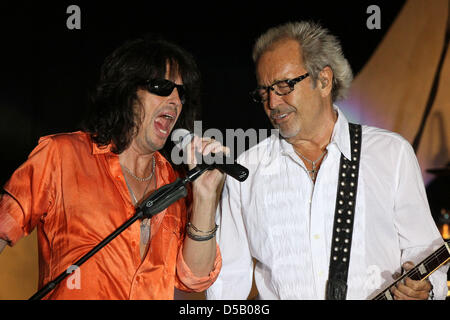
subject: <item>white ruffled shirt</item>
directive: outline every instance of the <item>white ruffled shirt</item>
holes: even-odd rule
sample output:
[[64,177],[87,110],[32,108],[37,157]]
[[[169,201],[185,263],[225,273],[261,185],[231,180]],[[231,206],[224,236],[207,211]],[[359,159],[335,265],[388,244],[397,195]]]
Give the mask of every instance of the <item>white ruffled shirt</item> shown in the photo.
[[[207,291],[207,299],[247,299],[251,289],[254,269],[255,282],[261,299],[324,299],[329,267],[331,240],[336,198],[339,167],[341,153],[350,158],[350,139],[347,119],[337,106],[338,117],[327,152],[314,185],[303,163],[295,153],[292,146],[277,135],[272,135],[240,156],[237,161],[250,170],[248,179],[241,183],[231,177],[227,177],[217,215],[217,222],[220,226],[217,235],[223,261],[222,269],[217,280]],[[370,299],[393,282],[393,275],[400,272],[402,263],[408,261],[419,262],[444,243],[431,215],[420,169],[411,145],[398,134],[369,126],[362,126],[362,147],[353,236],[349,270],[347,299]],[[435,299],[445,299],[447,292],[447,267],[443,266],[430,277],[434,290]]]

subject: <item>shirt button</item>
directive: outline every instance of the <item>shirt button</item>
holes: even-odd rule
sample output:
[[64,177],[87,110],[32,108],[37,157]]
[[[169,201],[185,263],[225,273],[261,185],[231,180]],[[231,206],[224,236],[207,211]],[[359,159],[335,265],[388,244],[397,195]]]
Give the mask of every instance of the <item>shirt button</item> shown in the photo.
[[316,234],[313,236],[315,240],[316,240],[320,239],[320,235]]
[[141,278],[140,276],[136,276],[136,281],[138,281],[139,282]]
[[136,242],[133,240],[131,243],[133,247],[136,247]]

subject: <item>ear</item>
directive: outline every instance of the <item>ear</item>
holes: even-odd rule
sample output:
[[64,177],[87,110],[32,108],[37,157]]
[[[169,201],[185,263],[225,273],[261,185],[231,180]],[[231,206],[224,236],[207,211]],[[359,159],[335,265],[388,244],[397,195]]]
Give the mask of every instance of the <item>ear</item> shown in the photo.
[[319,74],[319,78],[317,84],[322,96],[325,97],[331,94],[333,79],[333,73],[332,69],[328,66],[326,66]]

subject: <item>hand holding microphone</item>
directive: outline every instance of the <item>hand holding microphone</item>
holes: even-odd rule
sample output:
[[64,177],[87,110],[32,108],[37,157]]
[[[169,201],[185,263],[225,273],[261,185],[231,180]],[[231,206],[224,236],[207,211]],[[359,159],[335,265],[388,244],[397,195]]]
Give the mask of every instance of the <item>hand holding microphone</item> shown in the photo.
[[[183,150],[187,150],[190,167],[191,170],[195,165],[200,166],[208,166],[210,170],[217,169],[241,182],[247,179],[249,172],[247,168],[235,162],[232,158],[228,156],[229,152],[229,149],[223,146],[219,142],[209,138],[201,138],[197,136],[185,129],[175,129],[172,134],[172,139],[178,148]],[[196,149],[201,150],[201,152],[195,152]],[[192,142],[190,148],[187,146]]]

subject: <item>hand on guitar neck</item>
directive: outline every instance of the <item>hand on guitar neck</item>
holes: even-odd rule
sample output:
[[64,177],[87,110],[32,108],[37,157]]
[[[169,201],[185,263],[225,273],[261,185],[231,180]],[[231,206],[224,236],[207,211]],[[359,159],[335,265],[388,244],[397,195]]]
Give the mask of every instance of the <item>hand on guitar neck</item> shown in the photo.
[[[428,300],[432,286],[428,279],[422,280],[413,280],[407,276],[403,281],[398,282],[396,285],[391,288],[391,292],[395,300]],[[406,272],[414,268],[414,264],[411,262],[407,262],[402,265],[405,272]]]
[[433,288],[428,278],[431,274],[450,261],[450,240],[446,240],[444,244],[430,255],[415,266],[410,262],[403,263],[404,274],[392,284],[377,295],[371,300],[389,300],[424,299],[428,299],[430,292]]

